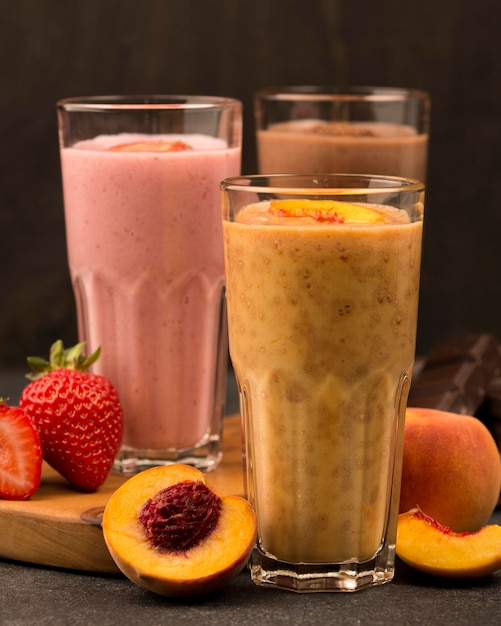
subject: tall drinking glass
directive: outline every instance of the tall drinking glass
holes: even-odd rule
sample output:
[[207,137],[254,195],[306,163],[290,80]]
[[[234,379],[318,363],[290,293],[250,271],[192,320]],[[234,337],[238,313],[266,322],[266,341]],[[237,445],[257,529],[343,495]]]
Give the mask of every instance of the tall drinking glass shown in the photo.
[[223,181],[223,220],[229,325],[230,352],[238,384],[243,422],[247,494],[258,515],[258,542],[249,565],[254,583],[299,591],[350,591],[387,582],[393,578],[405,411],[415,353],[423,215],[424,187],[420,182],[401,178],[354,175],[294,176],[292,175],[235,177]]
[[260,173],[358,173],[401,176],[426,180],[430,107],[430,96],[425,92],[411,89],[364,87],[305,86],[265,89],[257,93],[254,100],[259,168]]
[[240,174],[242,103],[232,99],[197,96],[125,96],[72,98],[57,102],[69,266],[75,294],[80,338],[91,351],[101,345],[102,355],[93,370],[108,377],[116,387],[122,403],[125,423],[123,443],[115,462],[116,470],[129,474],[153,465],[184,462],[208,471],[217,465],[221,456],[221,420],[224,410],[227,357],[227,334],[224,304],[224,272],[220,210],[219,183],[223,177]]

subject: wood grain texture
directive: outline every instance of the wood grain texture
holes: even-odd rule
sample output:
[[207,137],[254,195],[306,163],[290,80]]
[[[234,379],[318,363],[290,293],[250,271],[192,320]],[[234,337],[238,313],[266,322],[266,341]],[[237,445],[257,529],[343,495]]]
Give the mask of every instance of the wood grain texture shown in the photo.
[[[44,463],[41,486],[29,501],[12,501],[0,500],[0,558],[5,558],[44,565],[78,570],[108,573],[118,572],[105,544],[100,523],[104,508],[110,496],[127,478],[112,472],[101,488],[95,493],[78,493],[58,474]],[[215,471],[207,474],[207,482],[219,495],[243,495],[243,481],[239,416],[235,415],[225,418],[223,437],[223,461]]]

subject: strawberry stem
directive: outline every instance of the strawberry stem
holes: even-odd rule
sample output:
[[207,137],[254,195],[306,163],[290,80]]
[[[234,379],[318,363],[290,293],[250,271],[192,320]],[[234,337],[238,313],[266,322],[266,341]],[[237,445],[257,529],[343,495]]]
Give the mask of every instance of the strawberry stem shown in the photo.
[[85,343],[81,342],[65,350],[62,340],[58,340],[50,347],[49,361],[37,356],[31,356],[27,358],[27,363],[31,370],[25,377],[31,380],[35,380],[50,372],[60,369],[67,369],[81,371],[87,371],[90,366],[100,357],[101,349],[99,346],[92,354],[87,357],[82,354]]

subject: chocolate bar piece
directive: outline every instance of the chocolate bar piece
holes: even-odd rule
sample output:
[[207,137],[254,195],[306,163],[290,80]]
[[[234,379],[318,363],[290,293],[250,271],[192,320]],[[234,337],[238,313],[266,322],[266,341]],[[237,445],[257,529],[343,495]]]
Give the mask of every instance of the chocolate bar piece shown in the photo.
[[483,404],[477,415],[485,424],[489,429],[494,438],[499,449],[501,450],[501,376],[496,376],[489,384],[486,391],[486,396]]
[[490,415],[501,422],[501,375],[493,379],[489,384],[486,391],[486,407]]
[[465,414],[474,415],[484,403],[488,386],[494,378],[501,375],[501,353],[497,340],[490,334],[478,334],[464,337],[457,340],[440,343],[429,354],[419,375],[413,380],[407,406],[423,407]]

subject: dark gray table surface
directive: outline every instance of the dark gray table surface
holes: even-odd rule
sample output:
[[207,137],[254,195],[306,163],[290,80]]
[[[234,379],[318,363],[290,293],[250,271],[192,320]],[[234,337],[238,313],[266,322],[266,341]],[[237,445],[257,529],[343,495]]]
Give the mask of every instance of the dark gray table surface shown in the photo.
[[[99,575],[42,567],[0,559],[0,626],[48,625],[57,626],[146,624],[150,626],[165,624],[310,624],[321,625],[329,623],[349,626],[372,625],[477,625],[501,625],[501,571],[480,580],[460,582],[424,576],[398,561],[395,579],[390,584],[354,593],[297,594],[271,589],[262,589],[252,584],[246,569],[219,593],[196,600],[175,601],[143,590],[121,576]],[[25,382],[19,372],[0,372],[0,395],[7,396],[14,402]],[[228,394],[228,414],[237,410],[234,382],[231,376]],[[497,509],[491,521],[501,524],[501,510]]]

